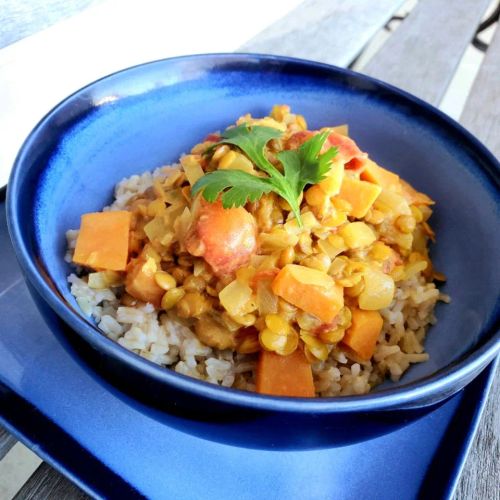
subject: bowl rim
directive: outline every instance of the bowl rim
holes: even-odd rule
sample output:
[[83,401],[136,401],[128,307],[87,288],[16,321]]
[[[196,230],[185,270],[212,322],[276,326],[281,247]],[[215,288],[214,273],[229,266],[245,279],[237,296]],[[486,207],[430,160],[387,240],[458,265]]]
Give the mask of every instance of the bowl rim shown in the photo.
[[489,178],[498,181],[500,177],[500,164],[492,153],[464,127],[435,107],[405,91],[382,81],[351,70],[323,63],[297,58],[255,53],[234,52],[186,55],[156,60],[128,67],[104,76],[80,88],[53,107],[36,125],[25,140],[15,160],[7,188],[7,219],[9,232],[17,258],[25,275],[35,289],[56,313],[61,318],[86,341],[108,356],[125,363],[136,370],[160,383],[200,397],[208,398],[217,402],[260,410],[300,413],[340,413],[381,410],[426,406],[452,395],[460,389],[459,381],[471,381],[500,351],[500,336],[498,311],[489,329],[492,337],[477,348],[466,353],[457,360],[434,373],[401,386],[361,395],[324,398],[292,398],[263,395],[219,386],[183,375],[155,364],[130,351],[108,338],[96,327],[77,312],[51,288],[48,282],[43,278],[30,254],[30,244],[24,240],[20,221],[16,214],[17,195],[23,184],[23,166],[36,136],[51,117],[55,116],[73,99],[100,82],[147,66],[193,60],[248,63],[252,61],[296,65],[305,71],[315,69],[353,78],[357,83],[368,82],[378,89],[398,96],[414,107],[422,108],[433,116],[441,127],[450,127],[454,132],[462,135],[467,142],[487,160],[489,168],[482,167]]

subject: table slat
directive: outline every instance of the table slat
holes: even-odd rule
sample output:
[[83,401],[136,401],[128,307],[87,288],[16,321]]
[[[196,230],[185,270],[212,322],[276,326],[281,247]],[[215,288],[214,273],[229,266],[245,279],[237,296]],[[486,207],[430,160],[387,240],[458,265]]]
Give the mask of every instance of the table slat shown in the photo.
[[488,5],[490,0],[463,0],[454,2],[447,0],[420,0],[416,7],[401,24],[395,32],[361,71],[367,74],[397,86],[435,105],[441,101],[457,66],[479,23]]
[[497,405],[500,400],[500,363],[496,372],[495,377],[484,412],[478,427],[478,431],[471,448],[455,493],[455,500],[492,499],[498,500],[500,496],[500,490],[497,485],[500,477],[500,412]]
[[304,58],[345,67],[351,63],[375,34],[391,17],[402,4],[403,0],[346,0],[306,0],[302,4],[239,48],[244,52],[266,53]]
[[15,496],[14,500],[46,499],[69,500],[88,500],[90,497],[76,486],[46,463],[42,463]]
[[16,442],[16,439],[9,433],[4,429],[0,426],[0,460],[4,457]]
[[498,157],[500,157],[500,30],[497,28],[495,35],[488,49],[484,60],[473,86],[460,120],[462,124],[474,134]]

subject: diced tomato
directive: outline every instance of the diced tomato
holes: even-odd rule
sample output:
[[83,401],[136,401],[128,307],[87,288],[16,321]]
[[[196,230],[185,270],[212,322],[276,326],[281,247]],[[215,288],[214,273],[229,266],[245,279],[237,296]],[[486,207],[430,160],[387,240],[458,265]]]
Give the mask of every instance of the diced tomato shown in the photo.
[[251,256],[255,251],[257,246],[256,237],[256,224],[254,218],[245,208],[241,207],[227,209],[223,208],[221,201],[210,203],[200,197],[198,207],[195,212],[193,221],[186,236],[185,245],[188,252],[195,256],[203,257],[212,268],[216,275],[221,276],[234,273],[238,268],[247,264]]
[[[328,138],[328,143],[332,146],[336,146],[338,149],[338,156],[345,165],[346,168],[359,168],[362,161],[367,158],[367,154],[361,151],[353,140],[348,137],[335,132],[331,132]],[[354,159],[358,160],[351,164],[349,163]]]

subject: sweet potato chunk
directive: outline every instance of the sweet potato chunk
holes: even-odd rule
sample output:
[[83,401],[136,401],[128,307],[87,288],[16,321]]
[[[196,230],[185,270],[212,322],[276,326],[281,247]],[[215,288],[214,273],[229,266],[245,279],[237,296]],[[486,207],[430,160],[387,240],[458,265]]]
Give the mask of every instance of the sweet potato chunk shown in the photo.
[[152,258],[148,258],[141,255],[140,257],[131,260],[126,269],[127,273],[125,283],[125,288],[128,294],[144,302],[153,304],[156,308],[160,307],[162,297],[165,292],[156,282],[154,278],[155,273],[158,269],[156,263]]
[[265,351],[260,352],[256,376],[256,392],[263,394],[293,397],[315,397],[315,392],[311,367],[301,350],[297,349],[291,354],[287,356],[282,356],[273,352]]
[[365,216],[381,192],[381,187],[371,183],[353,178],[344,176],[341,188],[338,197],[345,200],[351,204],[351,215],[357,218],[361,218]]
[[374,162],[370,160],[366,160],[366,162],[363,171],[360,176],[361,179],[378,185],[385,189],[391,189],[398,192],[402,190],[400,179],[398,175],[378,165]]
[[364,360],[369,360],[373,355],[376,343],[382,329],[383,323],[382,317],[378,311],[368,311],[355,308],[352,311],[352,324],[346,331],[342,341],[346,345],[356,354]]
[[292,304],[309,313],[314,315],[320,319],[325,323],[330,323],[335,317],[344,305],[343,296],[343,288],[335,283],[335,281],[327,274],[321,271],[297,265],[290,264],[282,268],[272,283],[272,289],[274,293]]
[[129,236],[131,213],[127,211],[110,211],[106,212],[89,213],[82,215],[80,229],[72,262],[95,269],[119,271],[125,270],[127,264],[129,247]]
[[194,220],[189,229],[185,241],[185,245],[188,252],[195,256],[202,256],[218,276],[231,274],[237,269],[246,264],[256,249],[256,225],[253,216],[243,207],[225,209],[220,201],[211,204],[200,198],[199,205],[196,210]]

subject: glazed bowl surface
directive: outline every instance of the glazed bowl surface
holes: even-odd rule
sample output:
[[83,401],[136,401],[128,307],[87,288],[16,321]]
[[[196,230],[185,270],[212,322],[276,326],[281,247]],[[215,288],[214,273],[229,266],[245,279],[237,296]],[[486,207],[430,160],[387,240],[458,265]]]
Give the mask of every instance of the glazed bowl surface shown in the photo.
[[[296,418],[328,416],[329,427],[334,417],[427,408],[446,399],[472,380],[499,352],[498,299],[500,238],[498,197],[499,162],[469,133],[438,110],[408,94],[376,80],[343,69],[295,59],[249,54],[216,54],[167,59],[134,67],[104,78],[76,92],[50,111],[28,137],[18,156],[8,187],[8,215],[10,232],[17,256],[45,317],[53,325],[55,314],[89,354],[89,365],[128,392],[154,406],[174,408],[215,415],[228,411],[243,414],[257,412],[274,413]],[[66,230],[78,227],[82,213],[98,211],[111,202],[114,185],[123,178],[174,162],[209,133],[221,129],[245,113],[264,117],[275,103],[288,103],[292,110],[305,116],[311,129],[347,123],[352,137],[378,163],[394,171],[437,202],[431,222],[438,238],[430,253],[436,267],[449,278],[441,290],[451,296],[452,304],[436,306],[437,324],[430,329],[425,344],[431,360],[412,367],[398,383],[386,382],[367,395],[320,399],[278,398],[218,387],[186,377],[160,367],[121,347],[101,334],[94,323],[82,314],[66,283],[71,268],[64,260]]]

